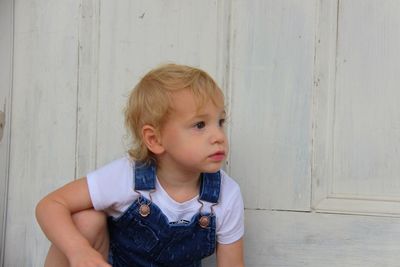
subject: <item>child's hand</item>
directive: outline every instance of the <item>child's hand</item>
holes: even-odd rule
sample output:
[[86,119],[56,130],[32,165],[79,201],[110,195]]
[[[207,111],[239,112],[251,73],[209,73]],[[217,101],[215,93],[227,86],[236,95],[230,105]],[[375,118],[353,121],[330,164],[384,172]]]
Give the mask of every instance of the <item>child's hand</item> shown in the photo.
[[73,258],[70,259],[71,267],[113,267],[105,261],[101,254],[92,248],[88,248],[86,249],[81,249],[74,254]]

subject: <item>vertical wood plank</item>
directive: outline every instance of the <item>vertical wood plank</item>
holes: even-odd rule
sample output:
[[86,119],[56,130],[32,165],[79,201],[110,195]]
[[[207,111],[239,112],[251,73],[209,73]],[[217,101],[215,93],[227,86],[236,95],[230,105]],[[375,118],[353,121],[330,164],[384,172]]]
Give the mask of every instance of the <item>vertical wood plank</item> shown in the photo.
[[81,177],[86,175],[89,170],[95,169],[97,156],[97,132],[98,92],[99,46],[100,0],[83,0],[81,4],[80,24],[79,33],[79,49],[78,84],[78,107],[77,133],[76,172],[75,177]]
[[314,119],[315,123],[313,152],[315,160],[313,164],[313,178],[312,207],[315,208],[329,195],[329,182],[332,176],[332,167],[331,163],[332,147],[332,128],[334,104],[334,92],[336,73],[335,63],[336,51],[337,21],[338,1],[327,1],[320,1],[319,10],[315,60],[314,97]]
[[75,155],[77,99],[78,35],[79,2],[67,1],[47,2],[49,1],[16,1],[15,8],[15,33],[13,95],[12,111],[13,115],[11,129],[12,135],[11,144],[9,189],[5,257],[4,266],[42,266],[48,245],[43,234],[36,223],[34,218],[34,208],[39,199],[52,190],[71,180],[75,171]]
[[230,173],[239,179],[247,208],[302,210],[309,210],[311,193],[312,95],[316,1],[263,1],[234,1],[232,11],[233,30],[232,45],[232,75],[231,115],[232,127],[231,134]]
[[334,9],[333,2],[322,1],[318,37],[319,41],[316,52],[317,63],[316,96],[315,167],[315,176],[313,198],[313,206],[320,211],[347,213],[378,214],[391,216],[400,214],[400,205],[399,201],[400,185],[398,177],[399,168],[397,162],[400,147],[399,138],[399,115],[398,100],[400,96],[398,88],[399,79],[397,74],[400,70],[398,66],[399,59],[398,50],[400,42],[400,31],[396,26],[400,21],[397,14],[400,10],[398,1],[370,1],[339,1]]
[[0,121],[0,181],[0,265],[3,266],[4,256],[5,235],[6,221],[7,200],[8,188],[10,156],[10,143],[11,109],[12,88],[13,42],[13,0],[9,0],[5,1],[0,1],[0,82]]
[[395,198],[400,202],[400,181],[399,177],[400,167],[397,160],[400,155],[400,110],[399,106],[400,92],[399,88],[400,58],[399,50],[400,44],[400,31],[398,26],[400,22],[400,2],[391,0],[383,2],[375,0],[363,1],[348,1],[341,1],[339,19],[338,45],[336,58],[337,66],[337,74],[335,101],[335,118],[334,132],[335,152],[333,160],[335,176],[333,182],[332,191],[346,195],[353,194],[365,197],[388,197]]

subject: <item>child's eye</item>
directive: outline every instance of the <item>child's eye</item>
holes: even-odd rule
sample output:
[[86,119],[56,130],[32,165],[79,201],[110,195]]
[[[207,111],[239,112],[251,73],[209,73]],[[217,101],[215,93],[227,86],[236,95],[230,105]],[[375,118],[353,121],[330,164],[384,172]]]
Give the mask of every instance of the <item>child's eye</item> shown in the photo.
[[197,123],[193,126],[196,127],[194,128],[201,129],[205,127],[205,123],[206,122],[202,121]]
[[219,126],[221,126],[222,127],[225,123],[225,119],[220,119],[219,122]]

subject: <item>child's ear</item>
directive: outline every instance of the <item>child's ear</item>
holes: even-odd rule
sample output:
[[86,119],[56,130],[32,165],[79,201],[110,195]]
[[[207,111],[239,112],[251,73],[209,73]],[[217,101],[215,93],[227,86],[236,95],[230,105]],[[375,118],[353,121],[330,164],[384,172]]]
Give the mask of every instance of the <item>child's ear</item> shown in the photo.
[[143,141],[149,150],[155,154],[156,155],[158,155],[164,152],[164,149],[160,142],[159,131],[154,128],[153,126],[149,125],[144,125],[142,128],[142,135]]

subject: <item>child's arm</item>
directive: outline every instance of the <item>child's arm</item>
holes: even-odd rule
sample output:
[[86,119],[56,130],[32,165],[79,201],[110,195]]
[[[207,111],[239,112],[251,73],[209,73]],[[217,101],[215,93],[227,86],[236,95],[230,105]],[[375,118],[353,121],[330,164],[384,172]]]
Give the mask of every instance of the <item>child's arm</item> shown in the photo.
[[48,195],[39,202],[36,208],[36,217],[42,229],[50,241],[59,249],[64,253],[70,262],[71,266],[90,266],[109,267],[110,265],[106,263],[101,254],[91,247],[89,243],[78,230],[75,226],[72,220],[72,214],[83,210],[93,208],[88,189],[86,178],[82,178],[64,186]]
[[218,243],[217,246],[217,266],[220,267],[243,267],[244,265],[243,252],[243,240],[242,238],[237,241],[231,244],[222,244]]

